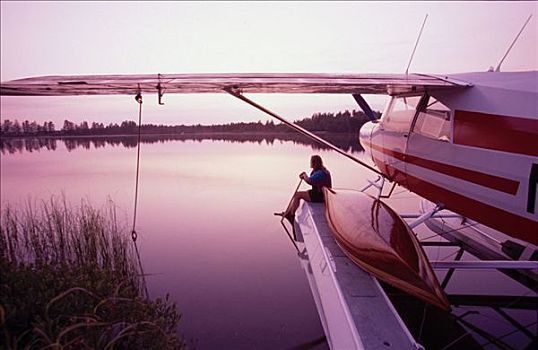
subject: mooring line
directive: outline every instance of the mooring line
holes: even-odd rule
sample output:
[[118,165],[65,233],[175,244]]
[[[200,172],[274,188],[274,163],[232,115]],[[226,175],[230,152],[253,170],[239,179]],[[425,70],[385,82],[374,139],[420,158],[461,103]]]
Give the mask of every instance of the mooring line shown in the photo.
[[138,133],[137,152],[135,187],[134,206],[133,221],[131,235],[133,241],[141,275],[142,277],[143,288],[145,293],[146,298],[149,298],[145,276],[142,265],[139,251],[136,243],[137,239],[136,225],[137,213],[138,192],[139,182],[140,154],[141,142],[141,131],[142,109],[142,97],[140,88],[140,84],[138,87],[138,92],[134,99],[139,103]]

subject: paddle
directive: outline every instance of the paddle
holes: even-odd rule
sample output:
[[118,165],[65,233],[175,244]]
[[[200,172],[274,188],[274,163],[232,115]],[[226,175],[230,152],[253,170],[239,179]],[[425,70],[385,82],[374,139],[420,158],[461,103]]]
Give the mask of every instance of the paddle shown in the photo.
[[[281,218],[280,222],[283,227],[285,230],[289,238],[295,247],[298,253],[299,252],[300,252],[298,247],[295,241],[296,240],[294,224],[295,223],[291,222],[293,233],[293,238],[284,223],[285,216],[283,214],[285,211],[281,213],[274,213],[274,215],[281,216]],[[293,199],[293,198],[298,191],[302,183],[303,179],[301,178],[291,198],[286,207],[288,209],[290,205]]]

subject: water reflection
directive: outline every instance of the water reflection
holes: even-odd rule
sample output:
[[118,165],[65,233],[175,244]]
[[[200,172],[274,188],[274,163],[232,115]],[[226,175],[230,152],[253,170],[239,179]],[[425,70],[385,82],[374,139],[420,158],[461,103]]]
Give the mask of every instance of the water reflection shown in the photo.
[[[53,138],[49,137],[27,138],[0,138],[0,152],[3,154],[9,154],[39,151],[43,149],[50,150],[57,150],[58,143],[62,143],[69,152],[79,148],[89,150],[102,148],[106,146],[132,148],[136,147],[138,142],[137,136],[107,136],[73,137]],[[154,135],[142,135],[141,142],[145,144],[162,143],[178,140],[179,141],[199,141],[208,140],[221,141],[233,143],[245,143],[245,142],[269,145],[273,145],[275,142],[290,141],[294,144],[311,146],[313,150],[330,150],[327,146],[318,143],[300,134],[293,133],[263,134],[213,133],[211,134]],[[347,152],[361,152],[363,150],[358,141],[357,135],[345,133],[326,133],[321,135],[327,140]]]
[[[144,136],[141,159],[138,217],[139,246],[151,296],[170,294],[184,316],[179,330],[188,340],[194,339],[197,349],[324,349],[323,330],[309,286],[294,249],[273,214],[288,203],[301,171],[308,171],[309,160],[314,147],[331,170],[335,188],[360,188],[374,175],[335,152],[326,150],[297,135],[212,134],[206,135]],[[8,155],[0,157],[0,204],[24,204],[25,199],[47,200],[62,193],[74,204],[85,198],[98,207],[108,198],[112,198],[118,207],[118,216],[130,225],[132,218],[137,138],[116,136],[112,137],[0,139],[1,152]],[[513,300],[533,296],[498,271],[466,271],[455,272],[446,289],[449,295],[487,294],[513,296],[503,306],[494,308],[468,306],[461,303],[450,315],[482,327],[510,344],[499,348],[526,348],[530,339],[498,313],[501,309],[536,336],[536,310],[515,309]],[[417,212],[418,199],[399,188],[387,202],[399,213]],[[401,313],[416,321],[416,332],[424,325],[424,335],[429,334],[427,327],[446,329],[436,320],[420,308],[419,312]],[[459,247],[427,247],[426,252],[432,260],[453,259]],[[337,134],[328,138],[343,149],[359,150],[355,135]],[[485,349],[495,348],[476,331],[470,330],[471,336],[486,344]],[[415,228],[420,238],[432,237],[425,225]],[[355,153],[362,161],[369,162],[365,154]],[[441,271],[439,280],[448,272]]]
[[[138,243],[150,295],[163,296],[169,293],[183,315],[179,331],[188,340],[194,339],[197,349],[283,349],[297,347],[327,349],[327,344],[320,340],[324,333],[309,286],[292,246],[272,213],[286,205],[302,171],[307,171],[313,147],[272,137],[241,135],[233,137],[211,135],[214,137],[144,137],[141,158],[137,223]],[[109,138],[23,139],[3,140],[3,154],[0,158],[0,205],[23,204],[28,197],[40,201],[64,194],[69,202],[78,203],[82,197],[99,208],[107,197],[117,205],[120,222],[132,223],[137,138],[129,137]],[[346,158],[332,151],[316,150],[334,172],[334,181],[342,187],[360,183],[365,174]]]

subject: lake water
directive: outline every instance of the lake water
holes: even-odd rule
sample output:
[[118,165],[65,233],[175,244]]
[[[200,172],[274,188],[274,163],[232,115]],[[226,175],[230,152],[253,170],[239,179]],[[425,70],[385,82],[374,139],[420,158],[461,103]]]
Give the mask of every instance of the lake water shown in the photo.
[[[170,295],[183,315],[179,332],[198,349],[325,349],[324,334],[308,284],[294,249],[273,213],[284,209],[299,180],[298,173],[308,170],[310,155],[320,154],[331,171],[335,188],[361,188],[372,175],[337,153],[298,142],[261,139],[244,140],[200,139],[195,140],[183,139],[147,142],[141,144],[140,182],[137,227],[139,247],[149,289],[151,297]],[[132,219],[136,162],[136,139],[118,139],[108,142],[100,139],[38,140],[29,141],[11,140],[2,143],[0,168],[1,202],[23,205],[25,200],[45,199],[62,194],[76,205],[83,197],[99,208],[110,198],[116,203],[121,218],[128,229]],[[457,272],[450,283],[448,290],[472,292],[486,288],[489,294],[529,295],[505,276],[495,272]],[[481,309],[477,323],[484,322],[483,318],[494,319],[485,325],[495,335],[510,333],[515,327],[499,316]],[[406,212],[416,210],[416,197],[397,188],[391,204]],[[536,335],[535,312],[516,311],[511,314]],[[504,337],[517,349],[528,343],[528,339],[517,332]],[[437,259],[447,258],[454,252],[434,250]],[[368,161],[364,154],[351,150],[354,154]],[[468,309],[460,308],[454,314],[463,314]],[[492,343],[484,348],[496,349]]]

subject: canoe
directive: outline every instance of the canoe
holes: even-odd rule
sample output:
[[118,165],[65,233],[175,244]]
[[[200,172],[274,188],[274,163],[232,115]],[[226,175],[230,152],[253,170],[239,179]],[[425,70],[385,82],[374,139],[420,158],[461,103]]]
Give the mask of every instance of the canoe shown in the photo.
[[357,265],[379,279],[407,293],[444,310],[450,310],[450,304],[433,271],[428,259],[413,232],[401,217],[385,203],[365,193],[351,190],[338,190],[334,192],[325,189],[326,217],[335,239],[346,255]]

